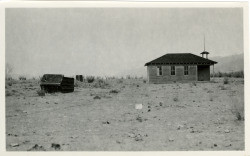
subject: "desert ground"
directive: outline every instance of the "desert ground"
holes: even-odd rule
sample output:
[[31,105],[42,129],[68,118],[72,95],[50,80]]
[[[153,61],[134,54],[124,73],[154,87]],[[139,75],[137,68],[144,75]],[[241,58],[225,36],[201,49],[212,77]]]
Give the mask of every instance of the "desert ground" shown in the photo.
[[[228,84],[224,84],[224,78],[215,78],[209,82],[174,82],[166,84],[151,84],[145,83],[145,80],[132,78],[126,79],[109,79],[91,83],[83,82],[77,82],[74,93],[54,93],[43,96],[39,96],[36,92],[40,89],[39,80],[16,80],[6,81],[6,151],[53,151],[57,150],[64,151],[195,151],[244,150],[245,146],[244,141],[244,79],[240,78],[229,78]],[[142,109],[135,109],[136,104],[142,104]]]

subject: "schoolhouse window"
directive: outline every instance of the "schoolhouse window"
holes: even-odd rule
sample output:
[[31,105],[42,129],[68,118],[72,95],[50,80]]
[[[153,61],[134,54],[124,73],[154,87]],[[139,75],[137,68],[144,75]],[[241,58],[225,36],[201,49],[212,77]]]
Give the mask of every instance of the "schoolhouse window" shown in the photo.
[[162,66],[158,66],[157,69],[157,75],[160,76],[162,75]]
[[184,75],[188,75],[189,74],[188,71],[188,66],[184,66]]
[[171,75],[175,75],[175,66],[171,66]]

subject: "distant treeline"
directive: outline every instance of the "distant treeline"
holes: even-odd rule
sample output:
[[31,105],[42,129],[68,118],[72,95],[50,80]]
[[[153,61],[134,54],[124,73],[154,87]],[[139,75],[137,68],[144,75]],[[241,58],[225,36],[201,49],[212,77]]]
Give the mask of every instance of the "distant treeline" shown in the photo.
[[[214,73],[214,77],[229,77],[240,78],[244,78],[244,71],[238,71],[234,72],[220,72]],[[213,74],[210,75],[213,76]]]

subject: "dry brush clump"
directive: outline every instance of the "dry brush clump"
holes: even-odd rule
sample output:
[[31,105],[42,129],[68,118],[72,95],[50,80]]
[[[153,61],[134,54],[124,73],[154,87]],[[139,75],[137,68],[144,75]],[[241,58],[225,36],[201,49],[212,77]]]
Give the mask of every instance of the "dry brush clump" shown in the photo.
[[232,102],[231,111],[232,113],[235,117],[237,121],[244,121],[245,117],[244,116],[244,102],[243,100],[245,99],[240,99],[239,97],[233,96],[232,98],[231,96]]
[[76,80],[74,85],[75,87],[88,88],[103,88],[101,89],[109,88],[110,86],[110,85],[107,80],[102,79],[104,78],[91,76],[86,76],[86,80],[85,78],[83,82]]
[[228,77],[224,77],[223,82],[223,84],[229,84],[229,78]]
[[6,97],[8,96],[12,96],[13,94],[13,93],[7,90],[5,93]]
[[5,84],[6,88],[12,86],[13,85],[13,81],[6,81]]
[[13,79],[8,79],[10,80],[5,80],[5,86],[8,87],[12,86],[13,84],[17,84],[19,82],[17,80]]
[[87,76],[86,79],[88,83],[93,83],[95,79],[95,77],[93,76]]
[[24,76],[19,76],[18,79],[21,80],[26,80],[28,79]]
[[238,121],[244,121],[244,105],[240,105],[238,102],[238,104],[234,104],[232,110],[231,111],[235,116]]
[[117,82],[119,84],[123,83],[123,77],[122,79],[118,79]]
[[95,88],[106,88],[110,87],[110,84],[105,81],[104,79],[99,78],[95,80],[93,86]]
[[5,94],[7,98],[7,96],[12,96],[14,95],[17,96],[23,93],[18,92],[18,90],[13,89],[11,90],[6,90]]
[[114,89],[109,92],[111,93],[115,93],[115,94],[119,93],[119,91]]
[[45,96],[45,91],[43,90],[38,90],[37,92],[38,96]]
[[[221,72],[218,72],[214,74],[214,77],[229,77],[240,78],[244,78],[244,71],[237,71],[235,72],[223,72],[225,73]],[[212,74],[211,76],[213,76]]]
[[217,86],[222,90],[226,90],[227,88],[223,85],[219,85],[221,86]]
[[178,97],[177,96],[173,98],[173,101],[177,102],[178,101]]

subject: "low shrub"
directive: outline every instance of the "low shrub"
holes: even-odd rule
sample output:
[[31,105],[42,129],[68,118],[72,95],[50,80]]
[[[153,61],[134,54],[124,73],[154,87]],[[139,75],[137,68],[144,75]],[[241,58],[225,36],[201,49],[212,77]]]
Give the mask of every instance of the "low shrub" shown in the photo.
[[209,97],[211,98],[208,100],[213,101],[213,97]]
[[106,88],[110,86],[109,83],[107,83],[104,79],[98,78],[100,79],[96,79],[93,84],[93,87],[98,88]]
[[[240,78],[244,78],[244,71],[237,71],[235,72],[227,72],[221,73],[223,72],[218,72],[214,74],[214,77],[229,77]],[[211,74],[211,77],[213,77],[213,74]]]
[[87,76],[86,79],[88,83],[93,83],[95,79],[95,77],[93,76]]
[[101,99],[101,97],[100,96],[96,96],[92,99]]
[[198,85],[194,82],[192,82],[193,87],[194,86],[196,86]]
[[10,81],[14,79],[10,76],[8,76],[4,79]]
[[19,80],[26,80],[26,77],[24,76],[19,76],[19,78],[18,76]]
[[43,90],[38,90],[37,92],[38,96],[45,96],[45,91]]
[[[237,121],[244,121],[244,102],[236,101],[234,99],[233,103],[234,102],[231,109],[232,114],[234,115]],[[237,98],[236,96],[235,98]]]
[[143,83],[146,83],[148,81],[144,80],[143,79]]
[[178,101],[178,97],[174,97],[173,100],[173,101],[177,102]]
[[110,93],[119,93],[119,91],[117,90],[111,90]]
[[117,82],[118,83],[120,84],[123,83],[123,79],[118,79]]
[[12,81],[8,81],[7,84],[8,86],[12,86],[13,82],[12,84]]
[[80,81],[76,80],[74,84],[74,87],[80,87]]
[[221,85],[221,86],[218,87],[222,90],[226,90],[226,87]]
[[142,122],[143,120],[141,119],[143,118],[138,115],[136,118],[137,121]]
[[8,91],[6,91],[5,94],[7,96],[12,96],[14,94]]
[[225,84],[229,84],[229,78],[227,77],[226,76],[223,80],[224,85]]

